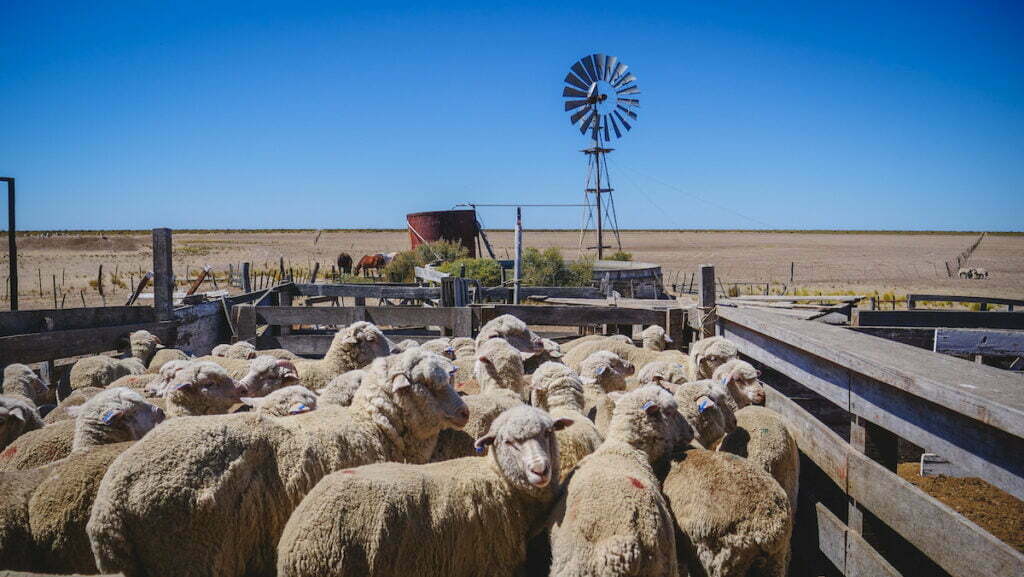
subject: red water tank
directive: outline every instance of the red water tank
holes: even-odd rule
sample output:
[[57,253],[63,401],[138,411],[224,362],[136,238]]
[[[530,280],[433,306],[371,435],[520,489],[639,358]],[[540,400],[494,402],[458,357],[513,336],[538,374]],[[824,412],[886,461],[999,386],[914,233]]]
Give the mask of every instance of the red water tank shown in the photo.
[[475,210],[469,209],[459,210],[439,211],[415,213],[407,215],[411,246],[414,250],[420,244],[444,240],[458,243],[465,247],[469,252],[470,257],[477,258],[475,240],[477,233],[477,222]]

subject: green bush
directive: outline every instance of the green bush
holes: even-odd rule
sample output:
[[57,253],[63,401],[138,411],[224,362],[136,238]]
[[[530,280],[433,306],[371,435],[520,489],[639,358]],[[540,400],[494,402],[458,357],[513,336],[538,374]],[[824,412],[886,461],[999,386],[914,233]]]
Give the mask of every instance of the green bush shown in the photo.
[[445,263],[437,268],[442,272],[448,273],[452,275],[459,275],[461,267],[465,267],[464,277],[477,280],[484,286],[498,286],[501,281],[501,269],[500,265],[496,260],[480,258],[476,259],[470,258],[461,258],[459,259]]
[[528,248],[523,251],[522,264],[522,280],[524,284],[535,286],[589,286],[592,282],[593,262],[588,260],[579,261],[567,265],[560,252],[557,248],[548,248],[542,251],[532,248]]
[[437,262],[439,256],[441,262],[456,260],[469,254],[466,248],[457,243],[446,241],[441,241],[433,243],[422,244],[413,250],[399,252],[392,261],[385,267],[383,275],[388,282],[415,282],[415,267]]
[[625,252],[620,250],[607,257],[607,260],[620,261],[632,261],[633,257],[633,253]]

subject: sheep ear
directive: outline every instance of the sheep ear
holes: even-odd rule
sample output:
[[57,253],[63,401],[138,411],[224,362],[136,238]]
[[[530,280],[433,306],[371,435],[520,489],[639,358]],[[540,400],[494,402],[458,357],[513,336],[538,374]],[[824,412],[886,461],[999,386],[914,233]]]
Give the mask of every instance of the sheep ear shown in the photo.
[[595,369],[595,373],[598,375],[603,375],[608,368],[607,366],[603,365],[601,365]]
[[643,408],[644,412],[648,415],[655,415],[660,414],[661,410],[660,406],[656,403],[652,401],[648,401],[644,403]]
[[756,377],[759,378],[762,376],[762,372],[760,370],[756,370]]
[[412,383],[404,374],[398,374],[391,378],[391,384],[393,393],[398,391],[404,388],[410,387]]
[[701,414],[706,411],[715,407],[716,404],[711,398],[706,396],[701,396],[697,401],[698,414]]
[[494,443],[496,436],[493,434],[488,434],[476,440],[474,444],[474,447],[477,453],[482,453],[486,447],[491,445]]
[[666,333],[664,336],[665,341],[666,343],[670,343],[674,342],[672,338]]
[[124,414],[124,412],[119,410],[110,409],[103,413],[101,419],[103,423],[108,425],[113,423],[121,418]]
[[560,358],[564,355],[561,351],[557,350],[553,350],[548,352],[549,356],[553,357],[554,358]]
[[554,430],[559,431],[568,427],[572,425],[574,421],[570,418],[563,417],[555,420],[554,423]]
[[27,421],[24,413],[24,409],[19,406],[15,406],[10,409],[8,414],[14,417],[23,422]]
[[618,404],[621,400],[624,395],[624,393],[620,391],[607,392],[607,396],[613,403]]

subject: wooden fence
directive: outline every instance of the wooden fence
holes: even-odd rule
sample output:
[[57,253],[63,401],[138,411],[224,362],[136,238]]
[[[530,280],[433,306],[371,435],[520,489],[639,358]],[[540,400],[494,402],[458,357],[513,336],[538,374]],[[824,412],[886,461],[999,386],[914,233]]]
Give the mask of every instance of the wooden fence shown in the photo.
[[[945,505],[900,478],[895,472],[900,438],[945,457],[972,476],[977,476],[1019,498],[1024,498],[1024,388],[1018,375],[832,326],[783,317],[768,311],[718,308],[718,333],[735,342],[743,356],[799,384],[849,414],[849,439],[845,439],[795,401],[770,386],[766,405],[787,418],[806,463],[814,465],[802,471],[797,542],[811,536],[820,550],[844,575],[893,575],[917,573],[898,552],[900,544],[909,544],[941,569],[955,576],[980,575],[1024,575],[1024,556]],[[843,493],[846,507],[834,511],[814,498],[822,489],[806,483],[815,467]]]

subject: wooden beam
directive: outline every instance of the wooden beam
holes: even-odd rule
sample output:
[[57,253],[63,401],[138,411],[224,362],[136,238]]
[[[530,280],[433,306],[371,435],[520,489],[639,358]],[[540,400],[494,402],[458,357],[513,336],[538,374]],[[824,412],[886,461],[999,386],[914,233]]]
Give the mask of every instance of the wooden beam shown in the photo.
[[154,307],[157,319],[162,321],[171,320],[173,316],[174,292],[174,278],[172,256],[172,233],[170,228],[158,228],[152,230],[153,267],[154,277],[153,281],[154,291]]
[[856,332],[873,336],[897,342],[931,351],[935,349],[935,337],[936,329],[930,328],[902,327],[859,327],[855,326],[847,328]]
[[472,310],[468,307],[284,307],[262,306],[254,309],[261,322],[272,325],[347,325],[360,321],[368,321],[380,326],[440,326],[467,332],[467,322],[471,333],[459,336],[471,336],[472,326]]
[[857,326],[919,327],[982,328],[1024,330],[1024,314],[1017,312],[995,311],[981,312],[916,309],[905,311],[878,311],[858,310],[854,311],[853,324]]
[[35,333],[47,330],[61,330],[80,329],[152,322],[156,320],[154,309],[146,307],[111,306],[113,307],[98,307],[63,309],[50,309],[0,312],[0,336]]
[[951,295],[919,294],[907,294],[908,307],[912,308],[919,302],[958,302],[981,303],[995,304],[1013,306],[1024,306],[1024,300],[993,297],[975,296]]
[[358,284],[317,284],[317,285],[297,283],[293,285],[295,294],[303,296],[321,296],[365,298],[417,299],[422,300],[436,299],[440,298],[440,287],[422,287],[407,285],[401,286],[382,284]]
[[171,321],[154,322],[83,329],[64,330],[0,337],[0,366],[15,363],[33,363],[116,350],[119,339],[126,337],[129,333],[138,330],[146,330],[158,336],[163,342],[173,343],[175,339],[175,323]]
[[543,306],[521,305],[487,305],[480,307],[482,324],[502,314],[511,314],[529,325],[550,326],[567,326],[613,324],[640,324],[647,325],[656,324],[664,326],[666,319],[665,312],[650,309],[597,306]]
[[816,503],[820,549],[845,577],[901,577],[901,574],[864,540],[860,535],[853,531],[821,503]]
[[770,295],[740,295],[742,296],[732,297],[732,300],[749,301],[780,302],[810,302],[833,301],[846,303],[855,302],[867,298],[866,296],[852,295],[836,295],[802,296]]
[[989,355],[1002,356],[1024,356],[1024,331],[938,328],[935,332],[934,348],[935,352],[951,354]]

